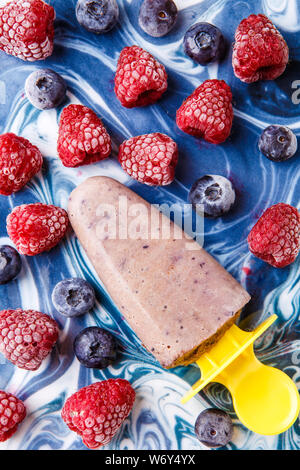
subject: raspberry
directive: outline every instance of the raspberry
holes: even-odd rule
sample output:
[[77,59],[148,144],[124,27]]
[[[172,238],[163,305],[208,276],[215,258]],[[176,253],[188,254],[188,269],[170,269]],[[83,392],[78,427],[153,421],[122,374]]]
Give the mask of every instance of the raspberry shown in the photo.
[[30,61],[43,60],[50,56],[53,51],[54,25],[55,12],[54,8],[40,0],[12,0],[6,5],[0,8],[0,49],[11,55],[15,56],[23,60]]
[[86,30],[96,34],[103,34],[108,32],[115,26],[118,21],[119,17],[119,9],[118,4],[116,0],[77,0],[76,9],[76,16],[77,20],[81,26],[83,26]]
[[58,148],[58,154],[64,166],[69,167],[76,167],[93,163],[107,158],[111,152],[111,139],[101,120],[92,110],[85,106],[72,104],[63,109],[59,125]]
[[205,81],[198,87],[194,91],[183,103],[177,112],[176,121],[179,128],[183,131],[191,135],[198,137],[202,137],[207,141],[211,143],[218,144],[224,142],[228,137],[230,133],[233,119],[232,96],[230,87],[222,80],[213,79]]
[[300,242],[300,214],[296,208],[284,203],[279,203],[268,208],[253,227],[248,237],[249,249],[254,255],[275,267],[282,268],[292,263],[296,258],[299,250]]
[[58,337],[58,326],[56,322],[47,315],[33,310],[29,310],[25,311],[20,308],[15,310],[6,310],[0,311],[0,352],[11,362],[19,368],[33,371],[38,369],[43,361],[50,352]]
[[13,395],[4,391],[0,390],[0,442],[3,442],[9,439],[17,430],[18,426],[24,419],[26,415],[26,409],[24,403]]
[[119,150],[119,161],[124,170],[133,178],[142,183],[149,185],[165,185],[169,184],[173,181],[178,158],[178,148],[176,142],[172,140],[169,136],[159,133],[153,133],[134,137],[122,143]]
[[125,47],[121,52],[118,63],[115,79],[115,92],[122,105],[127,108],[131,108],[140,106],[144,106],[155,103],[167,89],[167,75],[164,66],[157,61],[151,54],[140,47],[135,46]]
[[95,383],[91,385],[84,387],[67,399],[62,411],[62,418],[71,430],[74,431],[81,436],[85,445],[89,448],[94,449],[109,443],[131,411],[135,398],[135,392],[129,382],[123,379],[109,379],[104,381]]
[[27,204],[15,207],[13,211],[7,216],[7,231],[9,236],[16,246],[19,252],[25,255],[33,256],[43,252],[48,251],[58,244],[65,234],[69,223],[67,212],[62,208],[50,205],[39,203]]
[[19,137],[12,133],[7,133],[0,136],[0,194],[5,195],[9,195],[22,189],[33,176],[40,171],[43,161],[42,155],[38,148],[30,143],[26,138]]
[[260,80],[272,80],[280,76],[284,71],[288,62],[289,56],[288,46],[280,33],[270,20],[264,15],[260,14],[256,15],[252,14],[247,18],[241,21],[235,33],[235,42],[233,50],[232,62],[235,75],[244,82],[251,83]]

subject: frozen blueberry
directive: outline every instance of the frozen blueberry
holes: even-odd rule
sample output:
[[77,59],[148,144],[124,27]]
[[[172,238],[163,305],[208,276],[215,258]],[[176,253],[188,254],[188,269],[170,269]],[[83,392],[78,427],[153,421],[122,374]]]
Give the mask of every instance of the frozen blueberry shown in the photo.
[[215,61],[219,61],[224,57],[226,50],[226,42],[220,30],[215,26],[209,23],[201,22],[202,23],[197,23],[190,27],[185,34],[184,39],[184,47],[185,53],[191,57],[195,61],[202,65],[206,65],[211,62]]
[[198,204],[203,206],[204,215],[210,217],[217,217],[221,216],[229,211],[235,202],[235,191],[230,181],[225,177],[218,175],[205,175],[194,182],[188,196],[189,202],[193,205],[194,209],[197,209],[196,205]]
[[18,252],[12,247],[7,245],[2,245],[4,246],[0,246],[0,284],[4,284],[12,280],[20,273],[22,266],[21,258]]
[[115,361],[117,353],[117,344],[114,337],[107,331],[99,327],[88,327],[81,331],[75,338],[73,348],[77,359],[86,367],[91,368],[104,369]]
[[95,305],[95,293],[93,288],[86,280],[79,278],[73,278],[60,281],[55,287],[52,293],[52,301],[58,312],[67,317],[74,317],[82,315],[88,312]]
[[221,447],[227,445],[230,441],[232,437],[233,431],[233,426],[232,421],[229,415],[223,411],[215,408],[211,408],[205,410],[199,414],[195,423],[195,431],[196,435],[200,442],[208,447],[214,448]]
[[177,17],[178,10],[175,4],[172,0],[144,0],[141,6],[139,14],[139,24],[142,30],[152,37],[160,37],[164,36],[169,33],[172,28],[174,27]]
[[118,20],[119,16],[119,9],[116,0],[78,0],[76,7],[76,16],[79,24],[89,31],[98,34],[105,33],[111,30],[116,24]]
[[269,159],[273,161],[284,161],[292,157],[296,153],[297,149],[297,139],[295,135],[289,128],[285,126],[275,125],[270,125],[263,131],[260,137],[258,145],[261,152]]
[[64,79],[57,73],[50,69],[38,69],[29,75],[25,83],[25,89],[26,95],[31,104],[37,108],[42,110],[55,108],[63,102],[66,96],[66,92],[67,88]]

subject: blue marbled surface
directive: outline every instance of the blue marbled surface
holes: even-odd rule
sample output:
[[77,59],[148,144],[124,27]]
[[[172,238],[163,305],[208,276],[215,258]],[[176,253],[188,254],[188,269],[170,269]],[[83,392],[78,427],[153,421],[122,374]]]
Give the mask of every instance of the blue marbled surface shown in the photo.
[[[241,325],[253,325],[275,312],[280,319],[256,345],[257,356],[265,363],[279,367],[299,383],[300,371],[299,334],[299,259],[289,267],[280,270],[271,267],[249,254],[246,238],[257,217],[272,204],[285,202],[299,207],[300,182],[299,152],[289,161],[275,164],[258,153],[257,142],[262,129],[271,124],[287,124],[299,137],[300,129],[300,105],[292,103],[292,82],[300,79],[300,0],[254,0],[246,1],[218,0],[214,1],[177,0],[180,11],[177,25],[167,37],[156,39],[147,36],[139,29],[137,15],[140,0],[118,0],[120,8],[120,23],[107,35],[99,36],[88,33],[77,24],[74,11],[76,0],[48,0],[57,12],[54,54],[44,62],[30,64],[0,53],[0,132],[14,132],[29,139],[40,148],[45,158],[43,170],[26,188],[11,197],[0,196],[0,243],[10,243],[6,233],[5,218],[14,206],[37,201],[66,207],[69,194],[77,184],[92,175],[107,175],[118,179],[152,203],[171,202],[186,203],[189,189],[196,178],[208,173],[219,174],[230,178],[236,187],[238,198],[235,208],[228,216],[215,220],[205,220],[205,247],[253,296],[242,316]],[[17,280],[0,287],[0,308],[32,308],[53,315],[61,329],[59,340],[51,355],[36,373],[19,370],[0,356],[0,388],[15,394],[25,402],[29,414],[12,439],[0,445],[0,449],[85,449],[79,437],[69,431],[59,415],[66,397],[81,387],[96,381],[112,377],[124,377],[132,383],[138,394],[132,413],[106,449],[204,449],[193,434],[194,422],[199,412],[209,406],[218,406],[231,414],[235,425],[234,436],[227,449],[296,449],[300,447],[299,421],[283,435],[267,437],[255,434],[242,426],[235,417],[229,392],[218,384],[213,384],[186,405],[180,405],[180,398],[199,375],[194,366],[166,371],[140,346],[140,342],[125,322],[107,294],[74,235],[70,234],[62,243],[50,252],[34,257],[23,257],[23,270]],[[189,26],[198,20],[212,22],[221,28],[230,46],[238,23],[251,13],[266,13],[280,29],[289,45],[291,61],[284,75],[275,81],[246,85],[234,77],[231,64],[231,49],[221,64],[202,67],[192,62],[183,52],[182,37]],[[30,72],[45,65],[62,74],[68,85],[68,102],[82,102],[95,110],[102,118],[113,139],[113,156],[105,161],[77,169],[65,169],[56,155],[57,124],[61,109],[41,112],[32,107],[24,95],[24,82]],[[222,78],[233,88],[235,117],[231,137],[222,145],[216,146],[183,134],[175,125],[175,114],[183,99],[207,78]],[[113,92],[113,80],[119,53],[123,46],[138,44],[152,53],[165,65],[169,76],[169,87],[162,99],[151,107],[128,110],[121,107]],[[178,142],[180,154],[175,181],[169,186],[162,188],[147,187],[132,180],[124,173],[116,159],[118,145],[131,136],[156,131],[167,133]],[[82,327],[99,324],[117,334],[121,344],[118,362],[101,372],[81,367],[72,352],[72,341]],[[77,319],[65,319],[56,312],[51,302],[51,292],[57,281],[70,276],[84,277],[96,288],[98,302],[92,313]]]

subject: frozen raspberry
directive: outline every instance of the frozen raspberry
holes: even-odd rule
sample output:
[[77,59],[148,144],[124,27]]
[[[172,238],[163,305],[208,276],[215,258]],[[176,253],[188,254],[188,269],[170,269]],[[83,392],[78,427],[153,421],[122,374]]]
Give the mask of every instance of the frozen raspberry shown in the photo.
[[115,79],[115,92],[122,105],[127,108],[131,108],[140,106],[144,106],[155,103],[167,89],[167,75],[164,66],[157,61],[150,53],[137,46],[125,47],[121,52],[118,63]]
[[279,203],[268,208],[253,227],[248,237],[249,249],[254,255],[275,267],[281,268],[290,264],[296,259],[300,245],[300,214],[296,208],[284,203]]
[[117,349],[118,345],[113,335],[108,331],[96,326],[92,326],[81,330],[75,338],[73,345],[73,350],[77,358],[81,364],[88,368],[104,369],[115,362],[117,355]]
[[91,385],[84,387],[67,399],[62,411],[62,418],[71,430],[75,432],[81,436],[84,444],[89,448],[94,449],[109,443],[131,411],[135,398],[135,392],[129,382],[123,379],[109,379],[104,381],[95,383]]
[[53,24],[55,16],[54,8],[41,0],[12,0],[0,9],[0,50],[24,60],[29,61],[44,60],[52,54],[53,50],[54,26]]
[[199,22],[190,27],[185,34],[183,44],[185,53],[191,57],[196,62],[204,66],[212,62],[219,61],[224,58],[226,51],[226,41],[221,31],[215,26],[206,22]]
[[39,68],[31,73],[27,78],[25,84],[25,92],[28,99],[32,105],[41,110],[52,109],[57,107],[62,104],[66,97],[67,86],[62,76],[55,72],[55,71],[48,68]]
[[175,25],[177,18],[178,14],[178,10],[173,0],[143,0],[140,8],[138,20],[139,20],[139,25],[144,32],[153,37],[162,37],[168,34],[172,30]]
[[94,288],[84,279],[80,278],[70,278],[61,280],[54,288],[52,294],[52,301],[56,309],[60,314],[71,318],[85,314],[93,308],[96,301]]
[[42,167],[43,159],[42,155],[38,148],[30,143],[27,139],[17,136],[12,133],[7,133],[0,136],[0,194],[5,195],[9,195],[22,189],[34,175],[38,173]]
[[260,14],[256,15],[252,14],[247,18],[241,21],[235,33],[235,42],[233,50],[232,62],[235,75],[244,82],[251,83],[260,80],[273,80],[280,76],[284,71],[288,62],[289,56],[289,49],[283,37],[270,20],[264,15]]
[[92,110],[85,106],[72,104],[63,109],[59,125],[58,148],[58,154],[64,166],[69,167],[76,167],[93,163],[107,158],[111,152],[111,139],[100,118]]
[[33,256],[43,252],[48,251],[58,244],[65,234],[69,223],[67,212],[62,208],[41,203],[27,204],[15,207],[13,211],[7,216],[7,231],[9,236],[16,246],[19,252],[25,255]]
[[20,272],[22,268],[22,261],[20,256],[16,249],[8,245],[0,245],[0,285],[5,284],[16,278]]
[[124,170],[133,178],[142,183],[149,185],[165,185],[169,184],[173,181],[175,173],[175,169],[178,159],[178,148],[176,142],[172,140],[169,136],[159,133],[153,133],[134,137],[122,143],[119,150],[119,161]]
[[191,135],[204,138],[208,142],[216,144],[224,142],[230,134],[233,119],[232,96],[230,87],[222,80],[213,79],[205,81],[198,87],[194,91],[183,103],[177,112],[176,121],[179,128],[183,131]]
[[25,311],[20,308],[15,310],[6,310],[0,311],[0,352],[11,362],[19,368],[33,371],[38,369],[43,361],[51,351],[58,338],[58,326],[56,322],[47,315],[33,310],[29,310]]
[[205,175],[194,182],[189,192],[188,199],[196,211],[199,204],[206,217],[219,217],[224,215],[231,210],[235,202],[236,196],[235,191],[230,180],[220,175]]
[[285,161],[294,156],[297,151],[298,144],[297,143],[297,138],[293,131],[286,126],[278,125],[270,125],[264,129],[260,136],[258,144],[259,149],[266,157],[272,161],[278,162]]
[[195,433],[197,437],[202,444],[207,447],[213,448],[217,448],[225,446],[230,442],[232,437],[234,428],[231,418],[227,413],[222,410],[215,408],[207,408],[200,413],[197,418],[195,424]]
[[0,390],[0,442],[3,442],[9,439],[17,430],[18,426],[24,419],[26,415],[26,409],[24,403],[13,395],[4,391]]

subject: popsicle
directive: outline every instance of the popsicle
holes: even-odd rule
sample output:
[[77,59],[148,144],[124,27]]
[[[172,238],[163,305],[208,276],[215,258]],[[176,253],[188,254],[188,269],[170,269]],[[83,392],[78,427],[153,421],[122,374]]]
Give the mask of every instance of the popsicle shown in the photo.
[[[80,242],[106,289],[123,316],[145,346],[166,369],[192,363],[215,344],[235,321],[244,305],[250,300],[250,296],[234,278],[210,255],[177,227],[182,236],[174,235],[174,225],[168,218],[131,190],[117,181],[108,177],[99,176],[89,178],[78,186],[70,195],[68,211],[71,224]],[[161,235],[163,226],[167,222],[170,226],[172,237],[165,238]],[[156,214],[158,222],[154,230],[151,214]],[[125,201],[127,209],[125,214]]]

